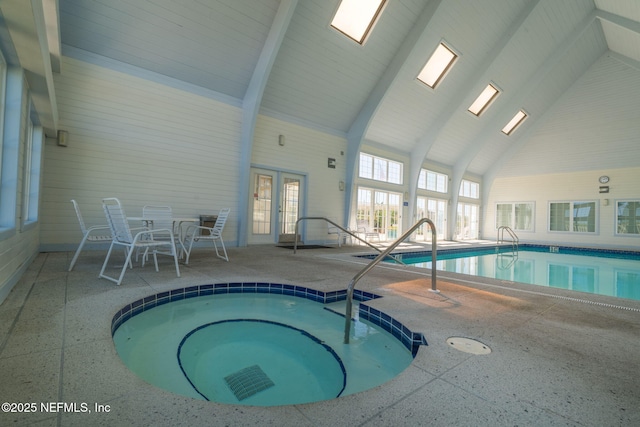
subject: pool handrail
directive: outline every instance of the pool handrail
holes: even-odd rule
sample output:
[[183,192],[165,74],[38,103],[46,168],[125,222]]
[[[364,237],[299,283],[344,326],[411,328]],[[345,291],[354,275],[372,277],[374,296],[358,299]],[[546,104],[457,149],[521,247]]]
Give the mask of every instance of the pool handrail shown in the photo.
[[519,239],[515,232],[508,226],[500,226],[497,231],[497,243],[505,243],[504,236],[504,231],[506,231],[510,236],[512,240],[512,247],[514,252],[519,249]]
[[437,238],[435,225],[429,218],[422,218],[399,238],[383,251],[352,278],[347,288],[346,303],[344,338],[344,344],[349,344],[353,299],[354,289],[357,282],[367,273],[387,256],[401,243],[425,222],[429,224],[432,232],[432,258],[431,279],[432,283],[430,291],[435,292],[439,292],[436,287],[436,280]]
[[[296,254],[297,253],[298,239],[299,235],[298,230],[299,222],[303,220],[323,220],[331,224],[339,229],[344,232],[364,243],[378,252],[381,253],[382,251],[381,249],[371,244],[357,235],[351,231],[337,224],[331,220],[325,217],[301,217],[296,221],[295,228],[295,235],[294,248],[293,253]],[[390,255],[388,256],[398,263],[405,265],[402,261]]]

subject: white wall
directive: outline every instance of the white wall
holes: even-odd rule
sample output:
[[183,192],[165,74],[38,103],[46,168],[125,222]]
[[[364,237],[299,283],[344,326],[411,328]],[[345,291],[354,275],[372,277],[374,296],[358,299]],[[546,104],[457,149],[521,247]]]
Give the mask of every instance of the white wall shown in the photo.
[[[639,200],[640,196],[638,184],[640,180],[640,167],[609,170],[598,170],[519,177],[497,178],[493,183],[486,208],[486,215],[482,222],[482,237],[491,240],[496,238],[495,217],[496,202],[535,202],[535,223],[533,232],[517,231],[521,241],[551,243],[574,246],[629,248],[637,250],[640,246],[640,235],[616,236],[615,212],[616,200],[632,199]],[[596,201],[598,210],[597,230],[595,234],[564,232],[548,232],[549,224],[548,215],[549,203],[558,201]],[[603,175],[610,176],[609,193],[599,193],[600,184],[598,178]],[[605,199],[609,202],[606,206]]]
[[[307,216],[319,216],[328,218],[341,225],[344,208],[344,191],[339,190],[339,183],[346,180],[346,139],[344,138],[266,116],[260,115],[256,123],[252,161],[252,166],[305,175],[307,180],[307,201],[303,214]],[[304,237],[305,243],[317,242],[322,243],[327,236],[327,224],[323,221],[308,221],[305,226],[307,231]],[[328,168],[328,158],[336,159],[336,169]],[[285,141],[284,146],[278,145],[279,135],[284,135]]]
[[237,238],[238,214],[238,195],[241,109],[216,100],[125,73],[63,56],[62,73],[55,78],[61,129],[68,131],[68,147],[60,147],[49,141],[45,148],[44,179],[41,231],[42,250],[73,250],[82,236],[70,200],[77,199],[88,225],[106,223],[100,202],[103,197],[119,197],[128,215],[138,217],[144,204],[168,204],[179,215],[189,216],[214,213],[221,208],[231,207],[231,215],[224,232],[225,241],[233,245]]
[[[103,197],[119,197],[129,216],[139,215],[144,204],[169,204],[177,214],[188,216],[213,213],[224,206],[233,210],[224,232],[225,243],[237,244],[238,221],[249,213],[238,212],[239,176],[250,171],[240,170],[240,132],[242,113],[240,107],[138,76],[69,57],[63,57],[63,72],[55,80],[60,116],[60,128],[69,132],[68,147],[60,147],[50,140],[45,146],[44,191],[41,239],[41,250],[75,250],[81,236],[70,198],[78,200],[87,225],[105,224],[101,203]],[[275,170],[303,174],[307,181],[307,203],[304,214],[340,220],[344,206],[344,192],[339,190],[339,181],[345,181],[345,160],[346,142],[344,138],[260,114],[256,125],[251,165]],[[309,223],[307,240],[323,241],[326,236],[326,224]],[[336,158],[336,169],[328,168],[327,158]],[[278,145],[279,135],[285,135],[285,146]]]

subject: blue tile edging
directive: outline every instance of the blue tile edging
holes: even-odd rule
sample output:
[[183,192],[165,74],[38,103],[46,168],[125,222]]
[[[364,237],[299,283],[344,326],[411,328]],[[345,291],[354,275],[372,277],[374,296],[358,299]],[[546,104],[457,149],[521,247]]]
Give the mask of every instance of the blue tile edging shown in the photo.
[[[319,303],[326,304],[346,300],[347,290],[324,292],[296,285],[280,284],[261,282],[231,282],[227,283],[209,284],[176,289],[162,292],[142,298],[124,306],[113,316],[111,324],[111,332],[112,336],[119,327],[130,318],[152,308],[175,301],[201,296],[236,293],[267,293],[287,295],[309,299]],[[415,357],[420,345],[428,345],[422,333],[413,332],[397,320],[378,310],[370,307],[365,304],[359,304],[359,317],[376,325],[390,333],[404,345]],[[354,290],[354,300],[364,302],[382,297],[373,293],[358,290]]]
[[[555,249],[555,253],[594,256],[606,258],[636,259],[640,260],[640,251],[636,250],[613,249],[582,247],[577,247],[555,244],[543,244],[521,243],[518,248],[536,252],[551,252],[551,248]],[[507,251],[511,251],[509,245],[499,244],[484,246],[438,249],[437,254],[441,256],[460,253],[461,254],[472,253],[475,255],[482,253],[492,254],[501,249]],[[396,252],[389,255],[396,256],[401,256],[401,260],[419,257],[431,256],[431,250],[421,250],[419,251]],[[373,259],[377,257],[377,254],[365,254],[363,255],[354,255],[354,257],[364,259]],[[393,262],[389,259],[384,261]]]

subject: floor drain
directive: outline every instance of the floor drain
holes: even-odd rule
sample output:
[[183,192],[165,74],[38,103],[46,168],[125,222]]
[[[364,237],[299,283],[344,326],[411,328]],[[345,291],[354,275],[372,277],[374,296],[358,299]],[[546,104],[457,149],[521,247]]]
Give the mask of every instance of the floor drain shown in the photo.
[[487,354],[491,353],[491,349],[486,345],[478,341],[469,338],[459,337],[449,337],[446,342],[451,347],[464,352],[478,355]]

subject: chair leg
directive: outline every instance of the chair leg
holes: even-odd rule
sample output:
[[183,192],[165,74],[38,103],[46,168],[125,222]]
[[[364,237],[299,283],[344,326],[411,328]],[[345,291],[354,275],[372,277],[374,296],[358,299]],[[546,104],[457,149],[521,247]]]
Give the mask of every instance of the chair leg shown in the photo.
[[220,258],[223,259],[228,262],[228,256],[222,238],[220,238],[216,240],[218,240],[220,240],[222,247],[224,255],[225,256],[222,256],[219,254],[217,245],[215,240],[213,240],[214,246],[216,251],[216,255]]
[[156,272],[160,271],[159,270],[157,258],[157,248],[154,248],[153,253],[152,251],[153,255],[154,263]]
[[[180,277],[180,273],[179,266],[178,258],[177,249],[174,238],[172,236],[171,241],[172,239],[172,248],[174,259],[176,270],[177,277]],[[182,253],[182,248],[181,250],[181,255]]]
[[120,275],[116,283],[119,286],[121,283],[128,266],[131,264],[131,259],[134,251],[132,249],[128,251],[128,253],[127,258],[123,265]]
[[73,268],[88,238],[89,234],[90,233],[86,233],[83,237],[83,238],[77,249],[71,262],[68,271],[71,272]]
[[134,251],[130,249],[125,251],[127,255],[118,279],[109,276],[104,274],[107,265],[111,255],[114,244],[113,241],[110,246],[106,257],[99,275],[99,278],[104,278],[108,280],[112,281],[116,283],[116,285],[120,285],[127,268],[127,267],[131,265],[131,259]]
[[192,250],[192,248],[194,241],[195,240],[193,236],[192,237],[190,241],[189,247],[188,251],[185,246],[185,250],[186,256],[185,262],[185,265],[188,265],[189,261],[190,254]]
[[113,241],[110,246],[106,256],[101,270],[99,274],[99,278],[106,278],[112,280],[110,277],[104,275],[104,272],[111,254],[113,247]]

